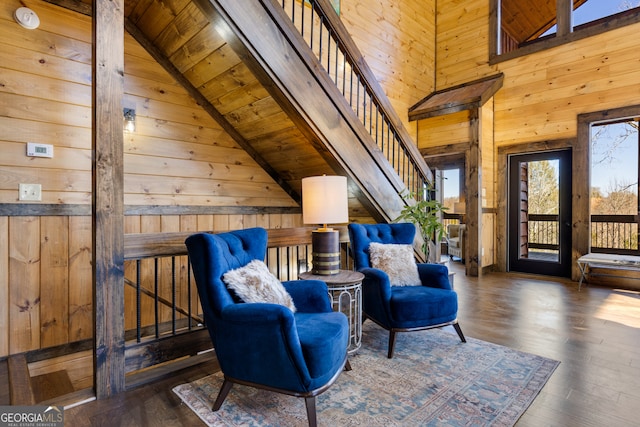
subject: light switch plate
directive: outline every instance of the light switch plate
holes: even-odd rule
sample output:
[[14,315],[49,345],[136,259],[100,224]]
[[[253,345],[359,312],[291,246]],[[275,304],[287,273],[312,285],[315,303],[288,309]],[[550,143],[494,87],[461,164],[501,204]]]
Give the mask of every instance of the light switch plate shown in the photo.
[[42,199],[41,184],[27,184],[19,183],[19,200],[24,201],[41,201]]

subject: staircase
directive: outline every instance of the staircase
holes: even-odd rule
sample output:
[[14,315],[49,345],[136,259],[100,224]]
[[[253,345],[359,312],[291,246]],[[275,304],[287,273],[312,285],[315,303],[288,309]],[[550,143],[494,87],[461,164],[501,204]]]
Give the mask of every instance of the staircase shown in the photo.
[[130,0],[126,3],[125,24],[127,31],[171,74],[247,153],[295,200],[300,202],[301,179],[306,176],[325,174],[340,174],[348,177],[350,197],[350,217],[387,222],[395,219],[406,202],[399,194],[406,190],[420,192],[431,179],[431,172],[339,18],[327,0],[257,0],[249,2],[230,0],[181,0],[165,4],[157,1]]
[[391,221],[397,217],[405,202],[399,193],[406,190],[416,193],[422,190],[431,179],[431,173],[396,113],[328,0],[314,0],[310,2],[281,1],[279,5],[270,0],[253,1],[248,4],[231,0],[196,0],[206,16],[223,20],[237,39],[233,46],[241,51],[241,56],[266,87],[272,87],[271,94],[305,132],[314,136],[322,146],[321,154],[337,173],[348,176],[354,192],[376,220]]

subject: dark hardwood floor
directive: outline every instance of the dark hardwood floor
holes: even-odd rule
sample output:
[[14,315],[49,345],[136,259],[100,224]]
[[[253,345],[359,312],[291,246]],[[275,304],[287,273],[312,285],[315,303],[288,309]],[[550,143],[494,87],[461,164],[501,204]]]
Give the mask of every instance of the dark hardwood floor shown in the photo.
[[[459,321],[465,335],[555,359],[562,362],[532,405],[522,417],[516,426],[542,426],[619,427],[640,425],[640,296],[640,292],[588,285],[578,292],[576,282],[542,276],[492,273],[476,278],[465,277],[461,263],[452,262],[449,267],[456,272],[455,287],[459,294]],[[171,392],[173,386],[207,375],[216,369],[215,361],[184,370],[148,385],[142,386],[113,398],[88,403],[65,411],[66,426],[195,426],[204,424]]]

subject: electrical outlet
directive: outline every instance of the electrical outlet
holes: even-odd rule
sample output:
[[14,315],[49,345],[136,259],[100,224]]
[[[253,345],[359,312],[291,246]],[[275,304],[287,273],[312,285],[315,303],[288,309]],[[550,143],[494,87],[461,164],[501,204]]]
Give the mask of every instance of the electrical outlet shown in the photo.
[[41,201],[42,197],[41,184],[27,184],[19,183],[19,200],[24,201]]

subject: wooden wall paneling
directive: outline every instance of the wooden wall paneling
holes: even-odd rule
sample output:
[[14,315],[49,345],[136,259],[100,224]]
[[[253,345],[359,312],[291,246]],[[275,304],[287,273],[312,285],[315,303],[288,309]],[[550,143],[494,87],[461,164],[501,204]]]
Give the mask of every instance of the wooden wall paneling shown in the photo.
[[469,113],[467,109],[459,112],[423,119],[417,121],[417,136],[418,134],[417,144],[420,149],[450,144],[464,143],[468,143],[469,139]]
[[67,104],[64,105],[64,109],[62,109],[59,103],[47,99],[27,98],[12,94],[4,94],[3,97],[5,103],[0,111],[4,116],[15,117],[28,117],[33,120],[46,122],[50,121],[54,123],[64,123],[69,125],[86,127],[90,127],[90,116],[91,112],[90,108],[82,106]]
[[[10,331],[10,312],[9,308],[10,298],[9,273],[9,238],[2,238],[0,241],[0,358],[9,355]],[[0,216],[0,236],[9,236],[9,217],[5,216]]]
[[0,52],[0,63],[12,65],[5,67],[15,70],[29,70],[33,74],[67,81],[82,84],[90,84],[91,80],[90,65],[79,62],[75,63],[65,58],[61,58],[51,54],[38,52],[25,52],[25,49],[9,45],[3,45],[3,49]]
[[65,216],[46,216],[41,218],[40,272],[40,326],[41,330],[40,347],[44,348],[69,343],[69,337],[69,232],[69,218]]
[[[162,80],[170,80],[166,82],[145,77],[129,72],[126,76],[124,84],[125,93],[133,97],[148,99],[174,105],[195,109],[199,108],[194,100],[177,84],[168,76]],[[135,57],[125,55],[125,61],[133,62],[142,61]],[[136,46],[140,46],[133,41],[129,45]],[[150,64],[154,63],[149,59]]]
[[213,216],[213,230],[217,232],[226,231],[231,230],[230,217],[232,215],[224,214],[217,214]]
[[198,231],[212,231],[214,230],[213,215],[207,214],[205,215],[198,215],[197,218],[197,227]]
[[60,80],[61,76],[41,75],[34,79],[32,74],[17,70],[7,69],[3,71],[3,90],[7,90],[16,95],[20,95],[26,97],[37,98],[46,93],[48,99],[52,101],[87,106],[90,99],[91,88],[84,83],[76,83]]
[[[91,43],[91,34],[87,32],[87,26],[90,22],[90,18],[81,14],[76,13],[72,13],[68,10],[39,0],[21,0],[21,2],[38,13],[41,23],[38,30],[49,32],[85,42],[86,43]],[[58,26],[58,22],[66,22],[63,27]]]
[[238,214],[231,214],[233,215],[229,215],[229,230],[238,230],[243,229],[245,228],[244,223],[244,215]]
[[435,78],[435,48],[436,0],[431,0],[418,3],[410,1],[398,1],[385,0],[373,7],[362,2],[347,1],[341,4],[341,18],[363,54],[369,66],[378,79],[410,133],[416,139],[415,128],[408,125],[408,121],[404,112],[422,97],[434,90]]
[[220,127],[206,112],[194,104],[185,106],[169,102],[169,100],[161,100],[151,99],[145,96],[139,97],[130,94],[126,94],[125,99],[125,103],[131,103],[138,106],[138,111],[143,116],[150,117],[160,121],[175,122],[184,124],[214,128]]
[[[31,31],[25,30],[18,26],[13,19],[13,14],[17,6],[11,2],[3,2],[0,6],[0,21],[6,20],[8,25],[0,25],[0,44],[4,44],[37,52],[51,54],[59,58],[71,60],[86,64],[90,64],[91,60],[91,46],[90,41],[86,41],[78,38],[68,37],[65,33],[66,28],[58,26],[54,21],[47,22],[52,25],[51,31]],[[17,63],[9,62],[2,65],[8,68],[21,69],[23,68],[14,68]],[[18,63],[25,59],[23,54],[20,58],[14,58]],[[36,67],[33,71],[38,74],[40,67]],[[19,31],[20,37],[15,37],[17,31]]]
[[232,125],[212,105],[209,101],[185,76],[181,74],[162,52],[162,51],[151,42],[141,29],[126,21],[127,31],[133,35],[138,42],[142,44],[149,52],[162,66],[166,70],[190,93],[210,116],[214,118],[220,125],[245,151],[249,152],[257,165],[253,165],[257,174],[266,172],[269,177],[273,180],[288,194],[294,199],[298,200],[299,196],[290,189],[288,183],[282,180],[278,173],[266,162],[261,157]]
[[[451,0],[437,0],[436,33],[437,40],[435,62],[437,67],[436,74],[436,89],[441,89],[477,79],[488,75],[495,74],[496,68],[489,65],[488,57],[489,49],[488,43],[490,38],[488,25],[489,19],[489,1],[473,2],[459,2]],[[466,37],[467,30],[475,31],[474,37]]]
[[271,228],[270,221],[270,214],[257,214],[256,217],[255,226],[257,227],[261,227],[266,229],[270,229]]
[[[142,58],[129,54],[125,54],[125,78],[130,75],[156,82],[163,85],[175,84],[175,81],[167,72],[157,65],[156,61],[149,57]],[[129,35],[126,36],[127,43],[125,45],[125,49],[130,50],[132,45],[134,50],[135,49],[139,48],[139,44]]]
[[93,323],[93,298],[91,236],[91,217],[85,216],[72,216],[68,218],[69,228],[69,303],[69,338],[71,342],[90,338],[94,336]]
[[89,128],[83,128],[68,126],[64,124],[46,123],[38,123],[37,126],[32,122],[24,118],[20,118],[0,117],[0,128],[2,128],[3,147],[6,141],[11,142],[20,142],[25,143],[31,141],[39,141],[43,143],[56,144],[63,147],[87,149],[90,149],[91,131]]
[[273,182],[265,172],[260,173],[260,169],[253,165],[248,166],[235,164],[229,165],[225,163],[214,164],[208,161],[188,160],[164,158],[161,164],[150,162],[144,156],[126,155],[126,171],[129,173],[134,172],[138,174],[149,175],[167,175],[189,177],[197,176],[202,177],[207,177],[213,180],[221,180],[248,181],[268,183]]
[[18,353],[39,348],[40,342],[40,217],[10,217],[9,222],[9,230],[8,234],[9,248],[9,317],[10,321],[9,350],[11,354]]
[[[37,174],[40,169],[46,170],[50,169],[57,170],[86,171],[90,170],[91,160],[90,150],[86,149],[59,147],[54,147],[54,158],[31,158],[26,156],[26,145],[22,143],[4,142],[2,147],[6,147],[3,153],[3,162],[16,167],[36,169],[34,172],[28,172],[28,170],[22,173]],[[63,176],[56,181],[64,180]],[[82,188],[86,188],[85,184]]]
[[488,267],[492,267],[495,263],[495,257],[496,227],[495,223],[496,215],[495,213],[482,213],[482,242],[481,265],[484,272]]

